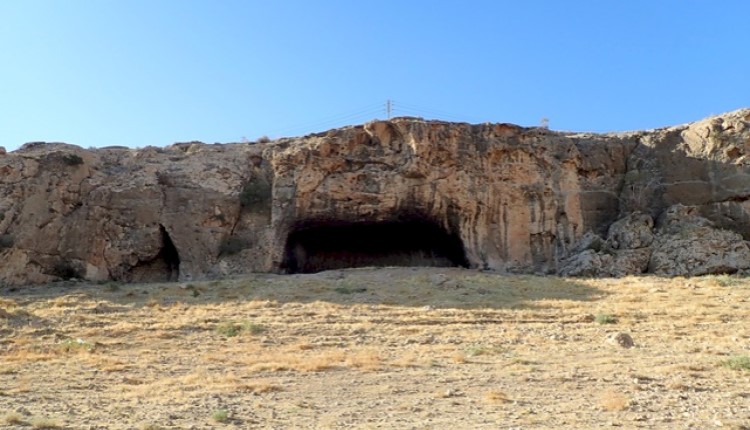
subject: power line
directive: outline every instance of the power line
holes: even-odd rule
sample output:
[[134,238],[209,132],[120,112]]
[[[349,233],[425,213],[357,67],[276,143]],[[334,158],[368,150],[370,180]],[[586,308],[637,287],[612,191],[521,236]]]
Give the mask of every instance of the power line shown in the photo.
[[273,131],[272,135],[280,135],[289,133],[295,131],[303,131],[322,128],[328,125],[337,124],[346,121],[350,121],[359,118],[366,118],[370,119],[377,113],[382,113],[382,104],[374,104],[355,111],[350,111],[346,113],[342,113],[322,118],[314,121],[286,127]]
[[365,122],[376,119],[378,114],[385,114],[385,118],[389,120],[393,118],[394,113],[401,114],[405,116],[415,116],[461,122],[473,122],[465,116],[452,113],[446,111],[397,102],[391,99],[387,99],[385,105],[381,104],[370,104],[359,109],[322,118],[318,120],[282,128],[276,130],[269,134],[273,136],[285,136],[296,135],[314,130],[321,130],[354,123]]
[[407,113],[414,113],[420,115],[424,115],[435,118],[443,118],[461,121],[464,122],[472,120],[466,116],[432,108],[428,108],[410,104],[398,102],[398,110]]

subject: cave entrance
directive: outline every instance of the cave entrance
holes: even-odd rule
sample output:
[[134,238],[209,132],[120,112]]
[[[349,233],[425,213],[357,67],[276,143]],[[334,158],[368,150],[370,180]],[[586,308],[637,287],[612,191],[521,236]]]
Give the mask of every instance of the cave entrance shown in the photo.
[[457,234],[452,234],[434,222],[420,218],[403,221],[369,222],[355,222],[327,221],[307,223],[294,228],[287,238],[284,261],[282,267],[289,273],[310,273],[340,268],[398,266],[468,267],[463,245]]
[[177,250],[170,236],[163,225],[160,225],[161,247],[156,256],[147,261],[142,261],[132,268],[129,276],[131,282],[152,282],[175,281],[179,280],[179,274],[180,258]]

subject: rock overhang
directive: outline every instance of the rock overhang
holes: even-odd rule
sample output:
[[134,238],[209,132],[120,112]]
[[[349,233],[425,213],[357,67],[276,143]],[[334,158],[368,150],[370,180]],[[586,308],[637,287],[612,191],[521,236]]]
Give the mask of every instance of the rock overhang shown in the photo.
[[92,279],[126,279],[127,271],[154,258],[160,251],[159,226],[167,230],[180,259],[180,277],[203,278],[246,272],[283,270],[289,236],[310,220],[331,220],[334,224],[387,222],[402,213],[417,212],[433,225],[459,238],[468,266],[503,271],[558,273],[587,233],[605,235],[614,221],[638,210],[654,218],[673,205],[687,203],[717,229],[750,232],[748,161],[750,111],[742,110],[683,126],[644,132],[609,134],[575,134],[503,124],[470,124],[400,118],[259,144],[208,145],[192,142],[165,148],[83,150],[75,146],[37,144],[0,156],[0,234],[12,236],[12,245],[0,249],[3,259],[0,279],[8,283],[42,282],[56,279],[51,266],[64,262],[85,268],[83,276]]

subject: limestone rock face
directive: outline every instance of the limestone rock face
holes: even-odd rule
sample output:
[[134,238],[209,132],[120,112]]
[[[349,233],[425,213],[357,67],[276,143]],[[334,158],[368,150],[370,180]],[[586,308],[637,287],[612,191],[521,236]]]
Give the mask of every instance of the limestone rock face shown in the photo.
[[653,220],[650,215],[639,213],[633,213],[613,223],[610,227],[608,233],[608,245],[614,249],[636,249],[650,246],[653,241],[654,237],[653,229],[654,225]]
[[750,269],[750,248],[739,233],[715,228],[712,222],[698,215],[696,208],[676,205],[664,212],[659,220],[658,230],[649,264],[649,272],[660,275],[678,275],[689,276],[724,273],[733,273]]
[[588,234],[573,251],[571,256],[565,261],[558,273],[564,276],[591,277],[616,277],[640,274],[646,271],[652,251],[650,247],[654,239],[653,228],[654,224],[652,218],[646,214],[638,212],[628,215],[614,222],[609,228],[606,241],[597,235]]
[[[563,133],[504,124],[468,124],[400,118],[265,143],[214,145],[191,142],[160,148],[129,149],[120,147],[86,150],[67,144],[32,143],[10,153],[0,153],[0,282],[16,284],[45,282],[74,277],[98,280],[148,281],[210,278],[245,272],[283,272],[328,259],[355,257],[362,261],[410,261],[415,264],[443,262],[506,272],[558,273],[582,276],[618,276],[647,270],[662,274],[703,273],[740,270],[749,264],[744,239],[750,239],[750,110],[742,110],[688,125],[652,131],[615,134]],[[654,232],[652,220],[677,203],[686,205],[709,224],[690,229],[691,240],[677,244],[678,234],[659,226]],[[694,249],[689,259],[676,258],[679,248]],[[357,226],[380,226],[357,237]],[[430,244],[409,243],[394,251],[406,237]],[[712,250],[698,258],[700,247]],[[669,267],[665,258],[681,262]],[[429,223],[430,229],[411,228]]]

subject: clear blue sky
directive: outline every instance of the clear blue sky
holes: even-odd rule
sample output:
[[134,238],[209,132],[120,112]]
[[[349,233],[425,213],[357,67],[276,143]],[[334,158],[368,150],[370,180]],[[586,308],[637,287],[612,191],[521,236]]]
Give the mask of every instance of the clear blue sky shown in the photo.
[[750,106],[749,1],[645,0],[609,1],[409,1],[307,0],[303,1],[155,0],[3,0],[0,5],[0,143],[11,151],[27,141],[62,141],[83,146],[164,146],[178,141],[199,140],[209,143],[302,134],[385,116],[384,101],[394,99],[394,114],[480,122],[508,122],[537,126],[543,117],[549,118],[551,129],[609,131],[652,128],[697,120],[708,115]]

